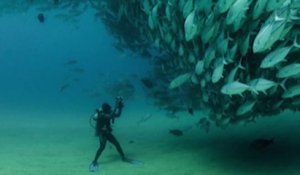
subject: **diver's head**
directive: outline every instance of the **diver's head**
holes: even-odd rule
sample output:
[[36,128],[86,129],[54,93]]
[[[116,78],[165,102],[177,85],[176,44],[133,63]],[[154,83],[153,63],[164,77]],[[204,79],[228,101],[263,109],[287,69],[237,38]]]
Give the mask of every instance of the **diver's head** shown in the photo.
[[105,113],[111,113],[111,106],[107,103],[103,103],[102,106],[102,111]]

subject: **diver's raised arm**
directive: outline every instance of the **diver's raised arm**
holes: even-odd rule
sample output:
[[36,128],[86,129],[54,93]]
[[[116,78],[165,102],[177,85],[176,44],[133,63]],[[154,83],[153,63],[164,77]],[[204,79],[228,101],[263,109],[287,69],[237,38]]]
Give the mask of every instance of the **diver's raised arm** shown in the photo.
[[123,110],[124,105],[122,97],[117,97],[116,100],[115,108],[113,112],[112,117],[115,118],[120,117],[120,116],[122,112],[122,108]]

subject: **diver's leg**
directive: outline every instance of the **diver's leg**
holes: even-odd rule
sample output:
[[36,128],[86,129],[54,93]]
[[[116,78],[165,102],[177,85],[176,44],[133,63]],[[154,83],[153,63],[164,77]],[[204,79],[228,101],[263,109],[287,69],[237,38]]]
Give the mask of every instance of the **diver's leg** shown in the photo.
[[122,159],[123,160],[125,160],[125,156],[120,144],[119,143],[115,137],[110,133],[107,135],[107,138],[116,148]]
[[100,147],[98,149],[95,156],[93,163],[97,164],[98,159],[105,148],[107,142],[107,138],[105,133],[100,133],[99,136]]

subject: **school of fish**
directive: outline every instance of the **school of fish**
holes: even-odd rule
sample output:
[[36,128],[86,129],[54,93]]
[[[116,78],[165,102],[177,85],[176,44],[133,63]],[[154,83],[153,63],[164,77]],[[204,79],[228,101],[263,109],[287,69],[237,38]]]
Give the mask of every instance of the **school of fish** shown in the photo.
[[[158,53],[155,58],[155,80],[156,88],[148,88],[156,91],[154,98],[160,100],[160,106],[176,101],[180,104],[185,97],[175,95],[166,97],[175,92],[186,92],[188,98],[198,103],[194,107],[207,110],[209,115],[209,120],[221,127],[225,127],[231,124],[243,124],[254,121],[257,117],[274,115],[288,109],[298,111],[300,107],[300,41],[298,36],[300,32],[300,0],[125,0],[90,0],[86,1],[72,0],[55,0],[47,2],[53,7],[59,8],[70,7],[75,10],[84,1],[84,10],[88,4],[98,12],[94,15],[100,18],[108,30],[116,39],[115,47],[121,51],[127,49],[146,58],[151,57],[153,50]],[[43,4],[46,2],[38,0],[35,4]],[[17,0],[13,0],[6,3],[17,2]]]
[[298,35],[300,31],[300,0],[142,0],[130,0],[126,1],[118,0],[102,0],[101,4],[102,10],[101,19],[112,34],[118,38],[119,44],[137,53],[145,53],[146,49],[154,48],[164,55],[158,63],[160,68],[156,71],[162,78],[157,77],[157,83],[161,79],[168,84],[163,91],[167,93],[180,89],[185,91],[185,86],[193,86],[196,90],[190,98],[198,98],[198,108],[208,109],[210,120],[223,127],[232,124],[247,123],[253,121],[258,117],[277,114],[287,109],[300,110],[300,41]]

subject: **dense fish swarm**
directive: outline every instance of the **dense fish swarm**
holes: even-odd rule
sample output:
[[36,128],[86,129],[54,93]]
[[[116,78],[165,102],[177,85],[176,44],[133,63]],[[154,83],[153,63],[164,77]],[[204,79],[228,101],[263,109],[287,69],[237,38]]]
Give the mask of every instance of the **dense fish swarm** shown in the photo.
[[[99,7],[100,15],[102,20],[109,30],[118,40],[116,47],[120,49],[129,49],[142,55],[154,48],[162,54],[156,58],[157,67],[154,78],[160,85],[150,90],[152,95],[157,98],[158,104],[175,110],[183,105],[182,99],[186,99],[187,103],[192,103],[193,107],[204,109],[209,109],[210,120],[222,127],[232,124],[254,121],[256,117],[277,114],[286,109],[298,110],[300,106],[299,55],[300,42],[298,38],[300,19],[300,1],[294,0],[164,0],[130,0],[126,1],[120,0],[105,0],[101,1],[93,1],[94,5]],[[171,107],[172,102],[176,103]]]
[[300,27],[300,0],[125,0],[49,0],[45,1],[39,0],[12,0],[0,2],[0,11],[3,12],[4,7],[27,9],[30,4],[38,5],[42,11],[54,8],[65,9],[69,10],[67,17],[80,15],[89,5],[97,10],[96,16],[100,17],[103,23],[107,26],[108,30],[117,40],[115,47],[121,51],[128,49],[147,58],[152,58],[154,50],[158,53],[153,59],[156,63],[155,72],[152,76],[155,87],[148,88],[149,92],[156,100],[156,104],[174,113],[189,106],[195,109],[208,109],[210,120],[215,122],[217,126],[224,127],[230,124],[245,123],[252,121],[257,117],[277,114],[286,109],[300,110],[300,69],[299,52],[300,42],[298,35]]

